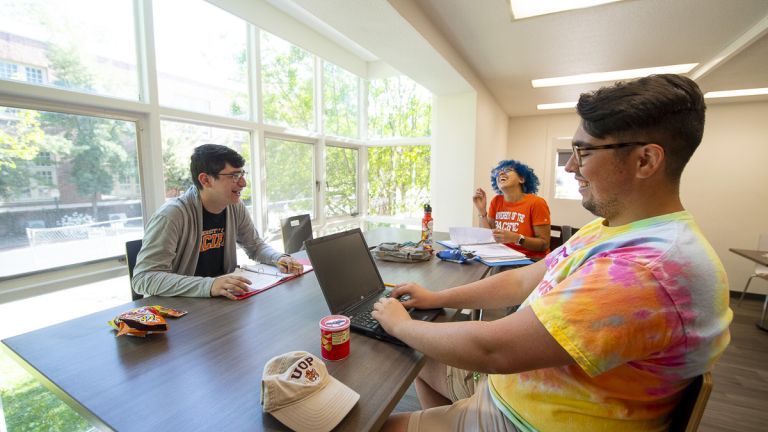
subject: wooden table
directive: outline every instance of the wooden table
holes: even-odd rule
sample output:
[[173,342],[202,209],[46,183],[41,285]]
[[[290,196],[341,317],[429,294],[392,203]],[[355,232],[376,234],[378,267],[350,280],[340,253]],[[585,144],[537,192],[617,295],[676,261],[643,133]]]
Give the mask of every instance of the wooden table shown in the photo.
[[[768,251],[741,249],[730,248],[729,250],[734,253],[750,260],[764,266],[768,266]],[[768,307],[768,296],[767,294],[764,302],[760,321],[756,324],[759,329],[768,332],[768,327],[765,322],[766,314]]]
[[[242,301],[231,301],[221,298],[151,297],[25,334],[2,340],[5,351],[58,396],[100,429],[126,431],[140,430],[229,431],[286,430],[274,417],[262,413],[260,402],[260,385],[263,366],[271,357],[293,350],[304,350],[320,356],[318,321],[329,312],[313,272]],[[409,349],[352,333],[351,355],[343,361],[326,363],[331,374],[361,395],[359,402],[336,429],[340,431],[378,430],[424,364],[423,354]],[[462,265],[433,259],[428,262],[409,264],[376,261],[386,282],[416,281],[436,291],[479,279],[486,268],[479,263]],[[179,319],[170,319],[167,334],[138,338],[126,336],[117,338],[106,322],[121,312],[137,306],[155,304],[187,310],[189,314]],[[383,228],[366,234],[371,246],[384,241],[418,240],[418,232]]]

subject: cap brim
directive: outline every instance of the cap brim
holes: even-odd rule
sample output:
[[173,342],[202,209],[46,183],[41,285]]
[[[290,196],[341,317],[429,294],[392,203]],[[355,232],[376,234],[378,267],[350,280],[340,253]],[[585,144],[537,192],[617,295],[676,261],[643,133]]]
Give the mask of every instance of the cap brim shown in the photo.
[[359,394],[328,374],[329,382],[322,390],[300,402],[271,412],[272,415],[285,425],[298,432],[327,432],[334,428],[343,419],[359,400]]

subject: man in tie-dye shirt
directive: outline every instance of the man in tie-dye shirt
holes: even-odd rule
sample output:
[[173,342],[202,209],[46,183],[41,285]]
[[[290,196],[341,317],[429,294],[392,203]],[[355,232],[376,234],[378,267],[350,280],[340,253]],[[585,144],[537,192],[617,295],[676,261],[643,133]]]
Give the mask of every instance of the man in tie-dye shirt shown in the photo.
[[[604,88],[581,96],[577,109],[582,120],[573,137],[573,155],[565,167],[578,180],[583,206],[599,218],[585,225],[565,244],[538,263],[463,286],[435,293],[413,283],[397,287],[392,298],[410,293],[411,299],[403,304],[390,298],[377,303],[374,316],[389,333],[430,357],[415,384],[424,411],[392,415],[384,430],[659,431],[669,428],[669,415],[693,378],[710,370],[728,345],[731,314],[728,304],[728,284],[722,263],[679,198],[680,176],[703,135],[705,104],[699,87],[690,79],[675,75],[656,75]],[[404,307],[498,308],[522,303],[518,312],[491,322],[428,323],[410,320]]]

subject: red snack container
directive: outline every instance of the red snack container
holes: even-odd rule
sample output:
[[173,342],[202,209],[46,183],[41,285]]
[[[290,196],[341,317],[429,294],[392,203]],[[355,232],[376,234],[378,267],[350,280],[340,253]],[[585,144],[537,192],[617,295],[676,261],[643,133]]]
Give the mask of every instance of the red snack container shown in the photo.
[[324,359],[332,361],[341,360],[347,357],[350,351],[350,319],[342,315],[330,315],[321,319],[319,323],[321,330],[321,354]]

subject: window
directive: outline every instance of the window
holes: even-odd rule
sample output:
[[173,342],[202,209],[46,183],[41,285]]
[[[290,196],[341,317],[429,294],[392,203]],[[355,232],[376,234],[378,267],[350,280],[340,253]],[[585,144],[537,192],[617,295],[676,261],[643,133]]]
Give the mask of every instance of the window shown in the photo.
[[565,167],[573,152],[571,149],[558,149],[556,152],[555,177],[555,187],[554,198],[559,199],[572,199],[581,200],[581,195],[578,190],[579,188],[578,183],[575,179],[574,175],[565,171]]
[[424,145],[417,146],[400,146],[372,147],[368,149],[369,214],[383,216],[420,217],[423,213],[423,206],[429,199],[430,159],[431,147]]
[[[35,84],[45,84],[72,90],[135,100],[139,98],[135,43],[133,2],[129,0],[118,0],[106,2],[95,0],[69,0],[64,8],[56,2],[30,0],[26,1],[0,0],[0,30],[14,37],[8,38],[2,54],[10,62],[27,65],[22,76],[18,70],[9,71],[7,66],[1,67],[0,78],[22,80]],[[44,76],[47,69],[49,76]]]
[[[0,120],[0,140],[5,144],[0,150],[0,229],[4,234],[0,239],[0,277],[19,274],[122,255],[126,240],[140,238],[143,231],[141,197],[137,184],[135,195],[114,199],[113,194],[117,186],[114,178],[122,174],[131,175],[138,182],[135,123],[98,117],[21,109],[17,109],[13,120]],[[108,213],[123,212],[131,218],[120,231],[107,225]],[[42,221],[29,229],[26,222],[31,220]],[[49,167],[53,160],[57,161],[56,172]],[[67,188],[59,188],[56,184],[65,184]]]
[[325,134],[354,138],[359,136],[358,125],[358,117],[359,113],[358,100],[359,93],[358,88],[359,79],[354,75],[328,62],[323,62],[323,99],[324,105],[323,109]]
[[236,118],[249,118],[249,107],[246,52],[246,22],[201,0],[162,0],[152,2],[155,24],[159,98],[160,105]]
[[385,79],[373,80],[369,83],[368,131],[371,138],[405,137],[425,137],[431,135],[431,94],[425,89],[403,75]]
[[306,143],[282,139],[266,138],[266,181],[267,203],[267,230],[278,230],[280,226],[280,219],[300,213],[308,213],[314,216],[313,206],[314,202],[315,177],[314,172],[314,145]]
[[[246,161],[245,167],[246,171],[250,171],[250,134],[244,131],[171,121],[161,121],[161,128],[165,190],[167,199],[183,194],[193,184],[190,172],[190,158],[195,147],[204,144],[211,143],[224,145],[237,151]],[[252,191],[250,178],[246,178],[248,184],[241,194],[241,199],[246,205],[250,205],[252,197]]]
[[18,72],[18,66],[15,64],[4,62],[0,62],[0,79],[4,79],[8,80],[13,79],[20,79],[16,75]]
[[43,84],[44,82],[43,77],[43,73],[42,69],[31,67],[25,67],[26,77],[26,81],[30,83],[37,84]]
[[262,86],[264,118],[265,123],[310,131],[315,129],[314,100],[314,57],[307,52],[281,39],[266,32],[261,31],[261,40]]
[[345,216],[350,215],[354,216],[358,214],[357,195],[357,183],[358,149],[326,146],[326,196],[325,213],[326,217]]

